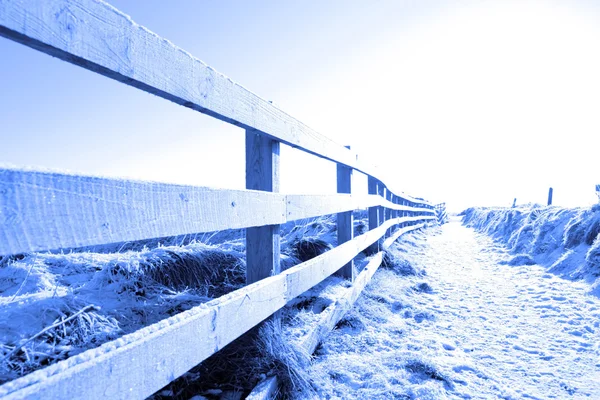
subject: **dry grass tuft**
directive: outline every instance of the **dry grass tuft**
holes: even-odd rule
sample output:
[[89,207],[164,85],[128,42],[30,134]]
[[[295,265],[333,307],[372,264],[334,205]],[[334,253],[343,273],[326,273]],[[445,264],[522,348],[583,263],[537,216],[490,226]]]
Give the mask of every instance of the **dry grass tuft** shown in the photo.
[[332,249],[332,246],[328,243],[322,240],[318,239],[302,239],[292,244],[294,254],[300,262],[304,262],[316,257]]
[[585,232],[585,243],[590,246],[592,245],[600,233],[600,219],[599,217],[595,217],[591,222],[587,228]]
[[166,249],[150,259],[142,266],[144,273],[160,284],[175,290],[184,290],[190,288],[202,288],[206,296],[215,298],[242,287],[245,283],[245,275],[246,267],[244,254],[238,254],[234,252],[227,252],[214,248],[206,248],[199,251],[185,251],[170,249]]
[[385,251],[383,257],[381,268],[390,270],[396,274],[402,276],[416,276],[420,274],[414,266],[408,261],[399,257],[393,253],[389,251]]
[[279,384],[279,398],[288,398],[293,393],[312,393],[312,388],[305,371],[310,362],[310,356],[290,341],[282,327],[280,319],[271,319],[254,328],[210,357],[180,378],[172,382],[154,395],[149,398],[153,400],[170,399],[187,399],[199,394],[208,398],[213,398],[214,393],[232,392],[247,396],[250,392],[260,381],[268,376],[277,376]]

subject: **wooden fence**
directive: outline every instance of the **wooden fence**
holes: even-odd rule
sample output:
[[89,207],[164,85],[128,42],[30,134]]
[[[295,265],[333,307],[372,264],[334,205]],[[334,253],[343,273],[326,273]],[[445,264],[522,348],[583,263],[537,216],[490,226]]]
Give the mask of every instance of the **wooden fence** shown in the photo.
[[[0,35],[76,65],[243,128],[246,136],[246,190],[228,190],[0,168],[0,255],[73,248],[229,229],[246,228],[247,286],[229,294],[1,386],[0,396],[9,399],[62,398],[145,398],[187,371],[286,305],[291,300],[336,272],[354,281],[355,270],[352,261],[357,254],[369,247],[377,253],[386,237],[388,244],[402,234],[436,220],[434,207],[426,201],[408,196],[383,184],[377,169],[361,161],[353,151],[335,143],[219,73],[181,49],[137,24],[113,7],[98,0],[0,0]],[[279,265],[279,226],[284,222],[337,213],[338,246],[322,255],[282,272]],[[337,163],[337,195],[279,195],[279,150],[280,142]],[[354,238],[352,210],[368,208],[369,231]],[[353,193],[350,176],[356,171],[368,175],[368,194]],[[374,258],[380,262],[381,252]]]

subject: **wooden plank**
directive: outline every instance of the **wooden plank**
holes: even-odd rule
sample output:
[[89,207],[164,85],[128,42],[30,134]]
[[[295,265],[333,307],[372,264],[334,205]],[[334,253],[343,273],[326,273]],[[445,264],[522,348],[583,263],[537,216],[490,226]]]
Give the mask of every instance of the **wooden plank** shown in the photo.
[[286,200],[284,196],[256,191],[222,190],[198,187],[51,173],[0,169],[0,255],[64,248],[70,248],[222,230],[283,223],[286,219]]
[[[378,252],[369,262],[357,277],[352,287],[348,288],[342,296],[333,303],[328,306],[321,314],[321,318],[315,327],[302,341],[301,346],[309,354],[313,354],[319,344],[328,334],[352,307],[382,262],[383,252]],[[387,250],[395,240],[402,235],[411,231],[422,228],[425,224],[419,224],[398,230],[394,235],[384,242],[384,250]]]
[[336,325],[351,308],[362,291],[382,262],[383,252],[378,252],[369,262],[357,277],[352,287],[348,288],[341,297],[331,304],[322,312],[319,320],[316,325],[303,340],[300,345],[309,355],[312,355],[323,339],[334,329]]
[[[401,210],[400,213],[400,217],[403,217],[407,215],[408,214],[407,211],[403,210]],[[400,201],[400,205],[404,206],[408,203],[407,202],[406,200],[401,198]],[[400,228],[404,227],[404,224],[399,224]]]
[[[273,192],[279,192],[279,159],[280,143],[251,130],[247,130],[246,135],[246,189]],[[258,227],[246,228],[246,280],[248,284],[256,282],[266,277],[278,274],[281,270],[280,265],[280,227],[276,224]]]
[[404,222],[408,222],[435,219],[435,216],[427,216],[425,217],[407,217],[389,220],[377,228],[357,237],[350,241],[338,246],[331,250],[317,257],[282,272],[281,275],[287,276],[288,289],[290,292],[300,294],[314,286],[312,282],[317,281],[319,282],[331,275],[343,265],[347,263],[362,251],[382,237],[390,226]]
[[[380,207],[373,206],[368,208],[368,218],[369,230],[372,230],[378,227],[380,222],[379,217]],[[368,176],[368,192],[370,196],[375,196],[379,199],[383,200],[378,195],[378,189],[379,181],[375,178],[371,176]],[[369,248],[368,253],[373,254],[378,253],[379,249],[378,243],[373,243]]]
[[380,204],[383,200],[377,196],[349,194],[308,195],[291,194],[286,196],[287,209],[286,216],[286,220],[291,221],[315,217],[324,215],[335,214],[346,211],[358,210]]
[[348,166],[372,176],[382,176],[376,167],[359,161],[356,153],[338,144],[318,133],[272,104],[256,95],[173,44],[134,22],[131,18],[108,4],[97,0],[21,0],[0,2],[0,35],[50,55],[184,106],[246,129],[255,129],[262,134],[320,157]]
[[384,250],[387,250],[399,237],[407,232],[414,230],[420,229],[424,227],[426,223],[420,223],[420,224],[408,226],[403,228],[398,229],[395,233],[385,240],[382,246]]
[[0,386],[0,397],[5,400],[24,399],[144,399],[213,354],[285,305],[287,297],[285,276],[275,276],[263,280],[128,335],[23,377]]
[[320,282],[334,272],[383,235],[391,224],[399,223],[402,219],[396,219],[353,239],[320,256],[285,271],[278,275],[267,278],[212,301],[157,323],[121,338],[0,386],[0,397],[8,399],[76,398],[97,399],[101,398],[122,399],[145,398],[205,359],[259,323],[282,307],[289,301]]
[[[385,220],[388,220],[393,218],[392,211],[394,210],[390,207],[386,207],[384,212],[385,214]],[[391,204],[393,204],[392,200],[393,196],[393,195],[390,190],[386,188],[385,195],[385,199]],[[391,235],[391,231],[392,227],[386,232],[385,238],[389,237]]]
[[278,380],[276,376],[272,376],[259,383],[246,398],[245,400],[270,400],[276,398],[278,391]]
[[[315,351],[319,344],[333,330],[337,324],[352,307],[381,264],[383,256],[383,252],[379,252],[369,260],[369,262],[357,277],[352,286],[345,291],[340,298],[330,305],[322,312],[319,320],[313,329],[305,336],[300,345],[306,353],[312,355]],[[257,385],[247,398],[253,400],[268,400],[274,398],[274,393],[277,390],[278,382],[276,377],[271,377]],[[395,233],[394,241],[401,235],[413,230],[421,228],[422,224],[401,229]],[[385,243],[387,249],[392,242],[388,239]]]
[[[370,217],[374,212],[378,211],[378,206],[389,208],[400,211],[415,212],[423,212],[434,215],[434,211],[423,208],[411,207],[392,203],[375,194],[374,195],[344,194],[316,195],[286,195],[287,208],[286,221],[291,221],[348,211],[369,208]],[[377,220],[369,217],[369,221],[373,221]]]
[[[346,211],[337,214],[337,234],[338,246],[352,240],[354,236],[353,233],[354,228],[352,211]],[[351,194],[352,169],[341,164],[337,164],[337,192]],[[336,272],[338,275],[353,282],[355,273],[353,260],[351,260]]]
[[[377,225],[382,225],[385,221],[385,211],[383,207],[379,209],[378,217],[379,219],[379,224]],[[385,193],[386,189],[384,185],[380,182],[377,187],[378,195],[385,199]]]
[[267,192],[216,189],[188,186],[42,172],[0,169],[0,255],[97,245],[221,230],[280,224],[288,221],[368,207],[377,204],[392,206],[378,196],[357,196],[348,194],[316,196],[291,195],[287,196]]
[[[84,68],[235,125],[248,129],[256,129],[277,140],[319,156],[354,167],[359,167],[356,154],[313,130],[270,103],[246,89],[173,44],[134,22],[131,18],[104,2],[93,0],[24,0],[2,2],[0,8],[0,35]],[[363,166],[365,170],[374,172],[374,166]]]
[[[385,221],[385,210],[386,206],[384,206],[379,209],[378,213],[379,223],[378,225],[381,226]],[[384,184],[380,182],[377,187],[378,195],[384,199],[385,199],[385,196],[386,188]],[[382,241],[383,237],[378,242],[378,250],[381,250]]]

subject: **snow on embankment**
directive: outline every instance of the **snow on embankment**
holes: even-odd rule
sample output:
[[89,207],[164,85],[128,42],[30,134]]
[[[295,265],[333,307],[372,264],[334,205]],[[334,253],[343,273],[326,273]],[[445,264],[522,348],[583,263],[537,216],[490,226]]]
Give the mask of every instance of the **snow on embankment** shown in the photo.
[[569,279],[585,279],[593,283],[593,293],[600,296],[600,204],[589,208],[567,209],[553,206],[545,207],[535,205],[512,208],[469,208],[463,212],[463,223],[506,244],[514,257],[506,262],[511,265],[540,264],[551,272]]

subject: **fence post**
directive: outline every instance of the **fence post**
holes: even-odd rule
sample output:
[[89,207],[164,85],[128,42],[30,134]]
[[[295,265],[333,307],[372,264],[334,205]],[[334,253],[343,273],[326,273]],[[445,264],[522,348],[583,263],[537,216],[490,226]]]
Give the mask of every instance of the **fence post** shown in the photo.
[[[337,228],[338,246],[353,239],[353,211],[345,211],[337,214]],[[346,166],[338,163],[337,166],[337,193],[344,193],[351,194],[352,192],[351,188],[352,168]],[[348,264],[344,265],[341,269],[336,272],[336,275],[354,281],[354,263],[352,259]],[[351,146],[345,146],[349,149]]]
[[[271,139],[254,130],[246,130],[246,189],[279,192],[279,142]],[[246,228],[246,283],[250,284],[270,276],[280,273],[280,240],[279,225],[269,225],[260,227]]]
[[[377,190],[378,190],[378,195],[384,199],[385,199],[385,195],[386,189],[382,182],[379,182]],[[379,210],[379,225],[382,225],[385,221],[385,209],[382,205]]]
[[[386,187],[385,197],[388,201],[392,202],[393,200],[393,195],[391,191],[387,188]],[[392,209],[388,208],[385,211],[385,221],[391,220],[392,216]],[[386,238],[391,236],[392,230],[392,228],[388,228],[385,235]]]
[[549,188],[548,197],[548,206],[552,205],[553,189],[552,187]]
[[[375,206],[373,207],[369,207],[368,211],[369,229],[370,230],[376,229],[379,225],[379,218],[380,206]],[[378,194],[378,190],[379,182],[374,178],[368,175],[368,194],[374,195]],[[379,250],[379,244],[380,243],[376,242],[369,246],[368,251],[369,254],[376,254]]]

